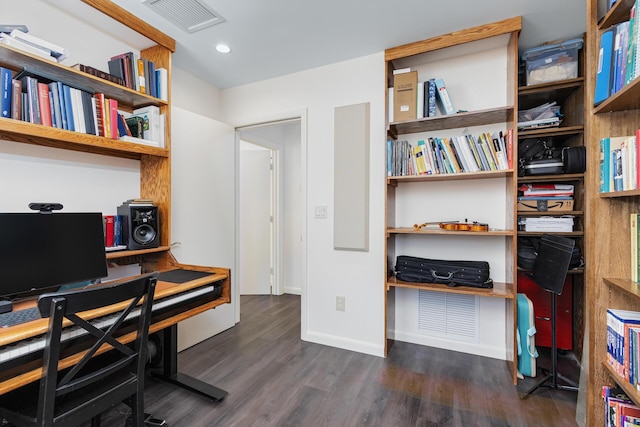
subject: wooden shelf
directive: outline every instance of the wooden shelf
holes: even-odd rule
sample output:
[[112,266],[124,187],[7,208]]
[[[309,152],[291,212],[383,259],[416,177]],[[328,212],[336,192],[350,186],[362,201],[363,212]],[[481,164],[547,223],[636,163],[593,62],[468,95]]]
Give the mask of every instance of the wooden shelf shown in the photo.
[[468,180],[489,179],[506,177],[514,175],[514,171],[512,169],[508,170],[489,171],[441,174],[426,175],[404,176],[387,177],[387,184],[389,185],[396,186],[401,183],[406,182],[430,182],[445,181]]
[[508,299],[515,299],[514,287],[512,283],[494,282],[494,287],[490,289],[468,287],[466,286],[460,286],[450,287],[444,284],[406,282],[399,280],[394,277],[390,277],[387,281],[387,290],[393,287],[418,289],[434,291],[440,292],[451,293]]
[[518,139],[524,139],[533,137],[544,138],[542,137],[565,136],[581,134],[584,132],[584,126],[559,126],[561,127],[547,128],[530,129],[524,130],[519,130],[518,135]]
[[602,364],[609,374],[614,380],[623,390],[628,397],[637,405],[640,405],[640,392],[626,380],[616,373],[614,369],[605,361]]
[[640,285],[638,282],[634,282],[629,279],[615,278],[607,278],[603,278],[603,282],[610,287],[615,288],[623,292],[632,297],[636,298],[640,298]]
[[124,158],[139,159],[146,155],[166,158],[170,155],[168,149],[133,143],[72,131],[66,130],[5,118],[0,118],[0,137],[5,140],[69,150],[86,152]]
[[635,4],[635,0],[617,0],[610,9],[600,21],[597,25],[597,28],[600,30],[606,29],[612,25],[628,20],[629,20],[629,12],[633,5]]
[[575,90],[584,86],[584,77],[577,77],[577,78],[534,85],[528,86],[522,86],[518,88],[518,93],[519,99],[518,106],[519,110],[526,110],[543,104],[551,100],[555,100],[560,104],[572,94]]
[[518,183],[525,183],[546,182],[550,181],[559,182],[580,181],[584,180],[584,173],[580,173],[576,174],[562,174],[546,175],[526,176],[522,176],[518,177]]
[[593,109],[594,114],[599,114],[611,112],[640,109],[640,79],[635,79],[627,85],[601,103]]
[[571,237],[580,237],[584,236],[584,232],[583,231],[561,232],[549,232],[551,231],[543,232],[532,232],[518,231],[517,234],[519,236],[539,236],[539,237],[545,234],[551,234],[560,236]]
[[600,192],[599,195],[600,198],[610,198],[625,197],[629,197],[640,196],[640,188],[635,190],[618,191],[612,192]]
[[584,216],[584,211],[517,211],[517,216],[526,216],[530,217],[543,216],[561,216],[565,215],[578,216]]
[[500,236],[513,236],[514,232],[513,230],[500,230],[478,231],[462,231],[446,230],[438,228],[439,229],[428,229],[424,228],[420,230],[415,230],[412,228],[387,228],[387,235],[394,234],[426,235],[454,236],[475,237]]
[[107,252],[106,257],[108,259],[115,259],[133,256],[143,255],[153,253],[166,252],[170,251],[170,246],[160,246],[160,247],[148,249],[136,250],[125,250],[119,251]]
[[439,116],[400,122],[393,122],[389,124],[390,129],[393,134],[398,135],[422,132],[435,131],[458,128],[508,122],[513,120],[514,106],[503,107]]

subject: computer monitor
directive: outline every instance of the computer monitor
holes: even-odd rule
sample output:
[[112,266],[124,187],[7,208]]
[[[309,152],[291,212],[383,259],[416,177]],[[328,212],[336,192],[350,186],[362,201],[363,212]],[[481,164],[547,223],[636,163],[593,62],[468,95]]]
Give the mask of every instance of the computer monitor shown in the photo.
[[55,290],[62,285],[84,281],[91,281],[107,276],[107,267],[102,217],[102,213],[49,213],[0,213],[0,296],[13,299]]

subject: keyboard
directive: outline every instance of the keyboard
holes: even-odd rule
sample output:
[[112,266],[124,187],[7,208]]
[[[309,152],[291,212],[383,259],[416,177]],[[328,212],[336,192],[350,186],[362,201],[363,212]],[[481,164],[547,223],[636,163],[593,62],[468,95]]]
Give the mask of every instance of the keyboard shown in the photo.
[[0,314],[0,327],[4,328],[31,321],[36,320],[41,318],[40,313],[38,307],[32,307],[26,309],[13,311],[5,313]]

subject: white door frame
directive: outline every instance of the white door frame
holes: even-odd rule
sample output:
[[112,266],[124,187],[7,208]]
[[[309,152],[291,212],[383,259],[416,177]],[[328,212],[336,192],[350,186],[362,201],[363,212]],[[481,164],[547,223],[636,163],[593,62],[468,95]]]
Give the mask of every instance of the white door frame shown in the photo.
[[[236,124],[236,140],[235,147],[236,153],[235,157],[236,169],[235,183],[236,195],[239,191],[238,185],[239,179],[239,153],[240,137],[238,132],[249,128],[294,120],[300,120],[300,185],[301,191],[302,215],[300,219],[301,247],[303,251],[301,270],[302,274],[301,293],[301,339],[306,340],[308,306],[307,297],[308,269],[307,226],[307,201],[308,197],[307,190],[307,155],[308,151],[307,144],[307,109],[292,112],[279,114],[251,121],[244,124]],[[236,288],[232,296],[236,310],[236,322],[240,322],[239,287]],[[278,215],[278,220],[273,224],[279,236],[284,227],[282,215]],[[283,185],[280,168],[276,168],[279,172],[275,177],[276,183],[276,192]],[[284,261],[281,252],[277,252],[278,266],[274,269],[280,271]],[[281,150],[276,150],[275,163],[282,165]],[[236,224],[236,260],[238,260],[239,240],[238,228]],[[277,197],[278,203],[275,209],[281,210],[282,197]],[[236,213],[238,210],[238,197],[236,197]],[[279,245],[277,251],[282,251],[282,245]],[[274,278],[274,282],[279,282],[279,278]]]

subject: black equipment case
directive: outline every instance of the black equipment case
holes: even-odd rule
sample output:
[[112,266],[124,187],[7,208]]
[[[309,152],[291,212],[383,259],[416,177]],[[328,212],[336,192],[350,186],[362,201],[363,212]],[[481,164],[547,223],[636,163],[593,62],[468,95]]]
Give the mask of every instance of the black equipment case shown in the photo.
[[563,161],[559,158],[547,158],[545,159],[538,159],[526,161],[523,166],[525,175],[536,175],[555,174],[559,174],[563,173]]
[[402,255],[397,257],[395,272],[395,277],[399,280],[408,282],[429,283],[437,283],[444,284],[451,287],[456,286],[466,286],[482,288],[493,288],[493,283],[489,273],[489,266],[488,262],[482,261],[460,261],[428,259]]

